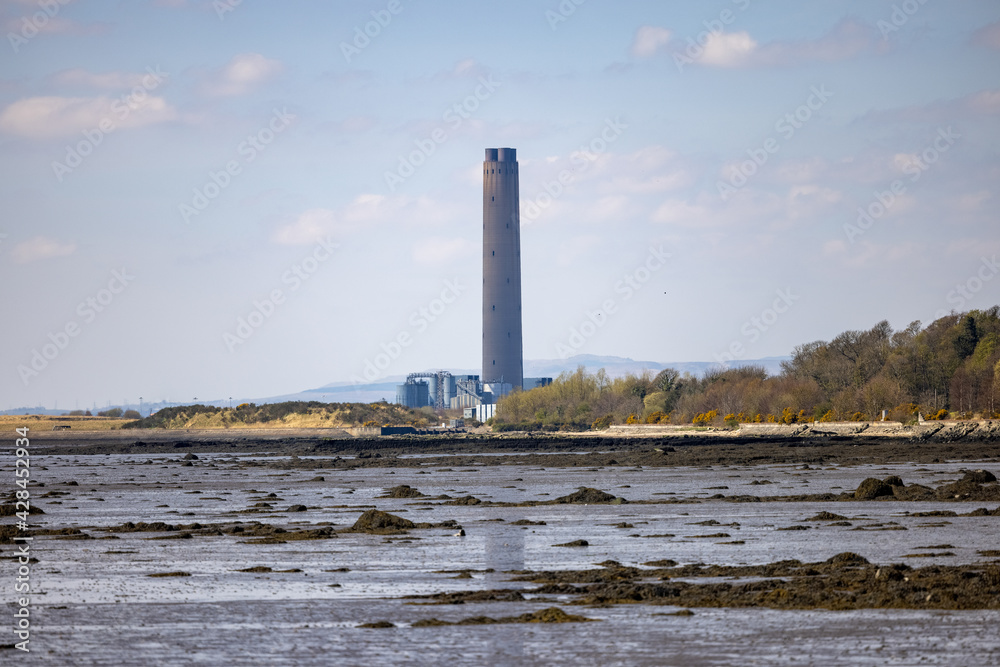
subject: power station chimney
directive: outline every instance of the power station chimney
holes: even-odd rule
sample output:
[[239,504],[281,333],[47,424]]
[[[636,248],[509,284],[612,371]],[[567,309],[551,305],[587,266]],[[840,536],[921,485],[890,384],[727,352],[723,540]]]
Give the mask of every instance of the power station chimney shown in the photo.
[[483,382],[504,382],[518,388],[523,384],[519,203],[519,179],[515,148],[487,148],[484,162],[483,245]]

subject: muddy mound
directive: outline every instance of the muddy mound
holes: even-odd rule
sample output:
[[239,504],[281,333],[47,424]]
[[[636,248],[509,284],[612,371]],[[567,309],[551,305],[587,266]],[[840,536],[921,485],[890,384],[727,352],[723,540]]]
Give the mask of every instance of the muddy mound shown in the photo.
[[907,486],[893,486],[893,494],[896,499],[906,501],[933,500],[935,497],[933,489],[919,484],[911,484]]
[[842,521],[847,519],[847,517],[837,514],[825,511],[822,511],[814,516],[805,520],[809,521]]
[[581,487],[578,491],[551,501],[550,504],[621,504],[627,502],[622,498],[618,498],[611,494],[589,487]]
[[483,502],[479,499],[473,496],[469,495],[461,498],[450,500],[443,504],[448,505],[463,506],[468,505],[478,505]]
[[979,484],[985,484],[998,481],[996,477],[993,473],[985,470],[980,469],[973,471],[966,471],[964,477],[959,481],[968,482]]
[[893,496],[893,487],[885,482],[874,478],[865,478],[858,487],[854,494],[855,500],[872,500],[880,497]]
[[365,512],[362,515],[347,532],[360,532],[378,534],[393,533],[407,530],[415,527],[414,522],[382,511],[373,509]]
[[853,552],[842,552],[825,561],[827,564],[843,566],[846,565],[855,565],[860,566],[869,565],[870,563],[867,559]]
[[499,624],[534,623],[553,623],[586,622],[597,620],[577,615],[568,614],[558,607],[551,607],[531,613],[527,613],[514,617],[506,617],[494,618],[482,616],[468,618],[452,623],[433,618],[414,622],[411,627],[432,627],[452,625],[476,625]]
[[399,485],[385,490],[385,493],[379,498],[390,498],[399,499],[425,497],[425,494],[421,492],[417,489],[404,484],[405,485]]

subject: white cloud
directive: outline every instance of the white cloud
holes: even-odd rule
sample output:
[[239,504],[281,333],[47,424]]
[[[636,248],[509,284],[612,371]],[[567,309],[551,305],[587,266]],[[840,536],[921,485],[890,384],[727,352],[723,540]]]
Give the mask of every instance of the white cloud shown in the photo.
[[734,33],[714,32],[709,35],[704,46],[703,52],[697,61],[703,64],[720,67],[736,67],[749,64],[750,58],[758,48],[757,42],[745,31]]
[[280,61],[269,59],[258,53],[237,54],[226,66],[209,73],[202,85],[202,91],[206,94],[212,96],[236,96],[246,94],[263,84],[271,80],[285,68]]
[[163,98],[148,95],[141,99],[129,96],[124,98],[94,97],[36,97],[23,99],[13,103],[0,112],[0,130],[12,135],[38,139],[46,139],[73,135],[84,130],[96,128],[104,121],[110,121],[116,127],[136,127],[174,120],[178,113]]
[[671,31],[665,28],[654,26],[641,26],[637,31],[630,49],[633,56],[639,58],[648,58],[654,55],[669,43],[672,35]]
[[717,31],[709,34],[699,55],[692,59],[702,65],[727,68],[788,66],[810,61],[835,62],[853,57],[871,48],[876,41],[874,28],[850,19],[843,20],[827,34],[817,39],[796,41],[775,41],[760,45],[747,31],[733,32]]
[[73,243],[62,243],[44,236],[37,236],[18,244],[10,251],[16,263],[22,264],[45,259],[70,255],[75,252],[77,245]]

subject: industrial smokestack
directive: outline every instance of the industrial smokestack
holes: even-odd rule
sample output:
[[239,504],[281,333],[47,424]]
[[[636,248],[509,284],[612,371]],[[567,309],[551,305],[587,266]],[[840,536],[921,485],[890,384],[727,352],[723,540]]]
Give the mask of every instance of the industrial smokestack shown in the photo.
[[523,385],[519,203],[519,180],[516,150],[512,148],[487,148],[484,163],[483,246],[483,382],[502,382],[518,388]]

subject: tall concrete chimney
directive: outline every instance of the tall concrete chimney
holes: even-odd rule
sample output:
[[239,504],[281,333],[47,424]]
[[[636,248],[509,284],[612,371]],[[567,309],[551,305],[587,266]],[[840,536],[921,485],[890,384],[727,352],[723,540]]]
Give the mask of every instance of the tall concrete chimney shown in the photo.
[[521,387],[523,382],[519,206],[519,180],[516,150],[512,148],[487,148],[484,163],[483,244],[483,382],[505,382],[515,387]]

